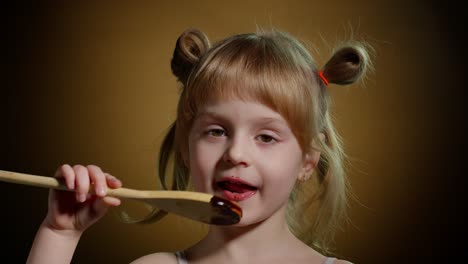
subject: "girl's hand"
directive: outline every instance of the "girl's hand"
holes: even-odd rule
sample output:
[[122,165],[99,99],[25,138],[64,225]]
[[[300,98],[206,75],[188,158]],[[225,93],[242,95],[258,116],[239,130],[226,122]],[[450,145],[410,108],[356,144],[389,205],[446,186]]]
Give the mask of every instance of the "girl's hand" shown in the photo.
[[[80,234],[97,221],[104,216],[109,206],[116,206],[120,205],[120,199],[113,197],[106,197],[107,188],[119,188],[123,185],[118,179],[102,171],[99,167],[92,165],[85,166],[79,165],[72,166],[66,164],[59,167],[55,173],[55,177],[64,179],[67,187],[71,190],[75,190],[75,192],[68,191],[50,190],[49,195],[48,212],[43,224],[52,230],[64,233]],[[91,188],[94,190],[95,194],[88,194]]]

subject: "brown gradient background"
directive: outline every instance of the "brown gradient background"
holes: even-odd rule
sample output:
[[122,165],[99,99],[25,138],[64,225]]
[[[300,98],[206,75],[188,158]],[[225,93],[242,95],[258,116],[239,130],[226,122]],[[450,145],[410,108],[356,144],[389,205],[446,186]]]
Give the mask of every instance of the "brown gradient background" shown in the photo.
[[[463,238],[461,210],[463,202],[460,192],[465,174],[461,169],[462,151],[467,148],[462,127],[464,88],[458,77],[462,75],[461,62],[465,54],[459,51],[460,9],[446,1],[384,1],[357,0],[353,1],[149,1],[136,4],[95,1],[68,3],[47,2],[4,8],[4,39],[4,80],[1,90],[0,169],[50,176],[60,164],[96,164],[122,179],[126,187],[141,189],[157,188],[156,165],[158,147],[166,129],[174,119],[178,90],[175,78],[170,71],[170,61],[176,39],[188,27],[201,28],[213,42],[233,34],[254,31],[256,25],[284,30],[316,46],[320,53],[312,52],[321,66],[330,54],[321,37],[330,44],[348,34],[350,24],[358,37],[364,37],[376,48],[375,71],[365,84],[347,87],[331,86],[334,114],[352,164],[349,168],[349,177],[359,202],[352,201],[350,211],[352,223],[337,235],[337,251],[339,255],[356,263],[394,263],[446,261],[463,252],[461,245],[452,241],[455,233]],[[205,227],[173,215],[156,224],[147,226],[121,224],[111,213],[83,236],[74,258],[74,263],[127,263],[141,255],[157,251],[175,251],[196,241],[205,231]],[[36,231],[47,210],[47,190],[4,183],[0,183],[2,256],[15,259],[14,263],[24,263]],[[138,207],[127,204],[129,210]]]

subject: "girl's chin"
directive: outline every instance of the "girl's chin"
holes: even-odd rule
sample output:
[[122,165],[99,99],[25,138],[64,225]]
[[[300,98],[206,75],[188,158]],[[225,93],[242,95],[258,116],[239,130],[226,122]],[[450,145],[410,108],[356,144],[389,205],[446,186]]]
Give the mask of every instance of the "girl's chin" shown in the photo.
[[259,215],[253,215],[245,210],[243,210],[243,216],[240,221],[236,224],[224,226],[224,227],[231,228],[240,228],[251,227],[264,221],[265,219],[260,217]]

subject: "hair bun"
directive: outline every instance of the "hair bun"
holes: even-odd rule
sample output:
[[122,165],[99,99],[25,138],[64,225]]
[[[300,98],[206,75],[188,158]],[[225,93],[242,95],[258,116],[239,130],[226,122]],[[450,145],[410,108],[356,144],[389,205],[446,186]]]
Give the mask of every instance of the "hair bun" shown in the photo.
[[196,29],[188,29],[181,34],[177,41],[176,45],[171,62],[171,68],[173,73],[178,79],[181,82],[185,85],[192,70],[197,63],[204,54],[209,49],[210,45],[209,41],[206,35],[202,32]]
[[330,59],[325,65],[323,69],[323,75],[327,78],[328,82],[337,84],[341,85],[345,85],[353,83],[359,79],[365,74],[370,63],[369,54],[367,50],[363,44],[357,43],[358,42],[346,45],[336,50],[333,55]]

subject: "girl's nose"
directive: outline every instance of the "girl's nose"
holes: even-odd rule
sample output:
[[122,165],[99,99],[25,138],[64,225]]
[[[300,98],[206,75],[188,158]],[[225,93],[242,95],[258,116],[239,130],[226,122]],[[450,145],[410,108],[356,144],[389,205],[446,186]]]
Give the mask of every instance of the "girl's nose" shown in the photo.
[[226,163],[229,163],[235,166],[240,165],[246,167],[250,165],[250,163],[248,159],[248,145],[242,140],[238,138],[234,138],[230,140],[230,141],[224,154],[223,159]]

